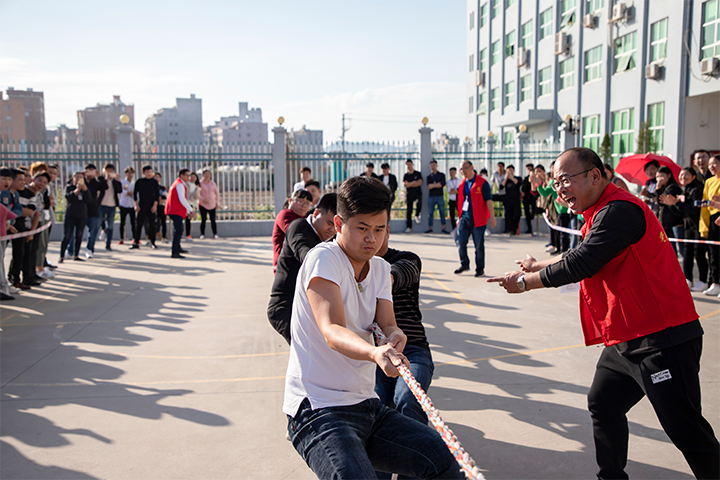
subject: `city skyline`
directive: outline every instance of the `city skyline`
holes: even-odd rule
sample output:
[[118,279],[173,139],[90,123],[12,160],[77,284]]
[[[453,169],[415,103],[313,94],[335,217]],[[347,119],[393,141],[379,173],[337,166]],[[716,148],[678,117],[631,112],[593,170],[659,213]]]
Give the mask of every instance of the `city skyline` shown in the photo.
[[[302,4],[293,2],[247,3],[210,2],[200,10],[192,2],[125,2],[121,11],[88,2],[55,3],[34,1],[35,27],[30,35],[20,22],[9,22],[0,37],[0,88],[32,89],[45,92],[46,125],[49,130],[61,124],[77,127],[77,111],[98,104],[109,104],[114,94],[135,107],[136,129],[142,129],[145,120],[161,108],[172,107],[176,98],[194,94],[203,101],[203,126],[211,125],[223,116],[233,115],[240,100],[262,108],[265,120],[272,128],[283,115],[287,129],[311,128],[324,131],[326,143],[340,138],[342,113],[348,118],[347,141],[395,141],[416,139],[421,117],[428,116],[435,136],[445,132],[461,137],[464,130],[465,87],[464,83],[465,5],[460,1],[329,2],[320,0]],[[28,3],[7,0],[0,5],[0,14],[9,19],[22,14]],[[65,53],[59,55],[47,45],[55,44]]]

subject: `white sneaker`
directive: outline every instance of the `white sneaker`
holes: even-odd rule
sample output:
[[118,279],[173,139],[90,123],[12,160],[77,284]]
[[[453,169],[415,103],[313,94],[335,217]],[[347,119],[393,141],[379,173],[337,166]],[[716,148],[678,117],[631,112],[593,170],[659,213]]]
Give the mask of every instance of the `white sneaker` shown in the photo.
[[191,236],[187,236],[185,239],[185,241],[192,242],[193,240]]
[[86,258],[89,259],[93,258],[93,253],[90,251],[86,249],[85,254]]
[[50,279],[55,277],[55,273],[48,268],[46,268],[48,267],[44,268],[42,272],[38,273],[38,276],[40,276],[43,278]]
[[557,249],[553,246],[551,245],[547,247],[546,247],[545,251],[549,253],[550,252],[552,252],[556,250]]
[[691,287],[691,291],[694,292],[701,292],[709,288],[709,285],[705,282],[700,281],[696,282],[694,286]]
[[691,281],[686,279],[686,282],[689,288],[691,289],[692,287],[692,283]]
[[42,271],[36,271],[36,275],[41,278],[45,279],[49,279],[52,278],[52,277],[48,275],[48,273],[44,270]]
[[713,283],[710,288],[704,291],[703,294],[710,296],[715,296],[720,295],[720,285],[716,283]]
[[201,240],[205,239],[205,237],[206,236],[202,235],[198,238]]
[[106,234],[104,230],[101,230],[99,234],[97,239],[98,241],[102,241],[105,240],[106,236]]
[[219,235],[215,234],[213,238],[215,239],[219,239],[220,238]]
[[406,228],[405,231],[405,233],[412,233],[412,229],[410,228]]
[[12,286],[9,286],[9,291],[11,295],[14,294],[21,292],[19,291],[21,290]]
[[414,218],[415,222],[418,224],[420,224],[422,220],[421,221],[421,217],[418,215],[417,214]]

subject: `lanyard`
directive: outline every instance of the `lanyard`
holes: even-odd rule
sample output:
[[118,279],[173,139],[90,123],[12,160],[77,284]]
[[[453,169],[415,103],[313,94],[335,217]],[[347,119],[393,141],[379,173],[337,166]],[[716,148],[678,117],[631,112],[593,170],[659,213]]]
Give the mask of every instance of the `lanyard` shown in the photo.
[[475,179],[475,177],[474,176],[472,180],[467,180],[466,178],[466,182],[464,186],[464,195],[465,197],[469,197],[471,189]]

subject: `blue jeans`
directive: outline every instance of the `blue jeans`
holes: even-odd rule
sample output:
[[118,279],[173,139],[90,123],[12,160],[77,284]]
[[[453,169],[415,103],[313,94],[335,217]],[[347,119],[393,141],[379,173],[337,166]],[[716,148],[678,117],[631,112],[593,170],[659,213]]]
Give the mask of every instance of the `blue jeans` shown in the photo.
[[441,196],[428,196],[428,224],[429,228],[433,228],[435,206],[437,205],[439,212],[440,216],[441,224],[444,230],[446,225],[445,212],[444,200],[444,196],[440,195]]
[[[681,226],[676,226],[672,227],[673,234],[673,238],[682,239],[685,237],[684,230],[684,226],[680,225]],[[675,251],[677,257],[683,254],[683,244],[676,242],[671,242]]]
[[[376,379],[375,392],[380,398],[381,403],[391,408],[395,408],[399,412],[424,424],[428,424],[428,419],[412,392],[401,377],[389,378],[378,366],[376,372]],[[410,371],[423,388],[427,392],[431,382],[434,369],[434,365],[430,350],[414,345],[407,345],[403,352],[410,362]]]
[[180,254],[181,246],[180,242],[183,234],[183,218],[180,216],[171,214],[169,216],[173,223],[173,230],[172,251],[172,255]]
[[[576,235],[570,235],[570,249],[576,248],[579,243],[581,237],[580,237]],[[573,229],[577,230],[578,228],[578,220],[577,216],[572,216],[570,222],[570,228]]]
[[106,247],[110,247],[112,240],[114,228],[114,222],[116,210],[116,207],[112,207],[99,205],[101,222],[104,220],[106,223]]
[[88,217],[87,222],[88,234],[88,238],[86,246],[87,250],[94,253],[94,249],[95,243],[101,224],[101,216],[95,217]]
[[484,269],[485,264],[484,245],[484,235],[486,226],[474,227],[474,221],[472,216],[464,215],[459,219],[457,242],[461,266],[469,269],[470,263],[467,252],[467,246],[470,235],[472,235],[475,247],[475,255],[476,273],[481,273]]
[[311,410],[309,399],[304,399],[294,418],[288,415],[288,431],[294,447],[319,479],[377,479],[375,471],[392,472],[424,479],[465,479],[464,474],[436,431],[381,404],[378,399],[369,399],[351,406],[331,407]]

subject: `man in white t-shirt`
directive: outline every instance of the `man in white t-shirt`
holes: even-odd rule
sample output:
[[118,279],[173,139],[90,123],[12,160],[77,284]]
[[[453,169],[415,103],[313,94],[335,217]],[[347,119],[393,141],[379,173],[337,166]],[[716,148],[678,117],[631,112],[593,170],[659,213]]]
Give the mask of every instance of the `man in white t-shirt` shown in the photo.
[[[344,181],[338,192],[337,213],[334,220],[337,234],[335,242],[319,244],[308,253],[298,274],[291,323],[291,349],[286,378],[283,411],[288,417],[288,433],[295,448],[318,478],[359,479],[377,478],[375,471],[394,472],[418,478],[465,478],[438,434],[431,428],[381,404],[374,390],[376,364],[389,376],[398,377],[397,366],[408,361],[402,354],[407,339],[395,322],[392,301],[390,265],[376,255],[383,242],[390,214],[390,192],[382,183],[367,177],[357,176]],[[375,346],[371,329],[373,321],[377,322],[388,338],[388,344]]]
[[456,228],[457,199],[458,189],[460,183],[460,179],[456,177],[457,171],[456,167],[451,167],[449,170],[450,179],[447,180],[446,185],[447,190],[448,194],[449,210],[452,230]]
[[301,181],[294,184],[293,189],[293,193],[298,190],[305,188],[305,183],[311,179],[311,170],[308,166],[303,166],[300,170]]

